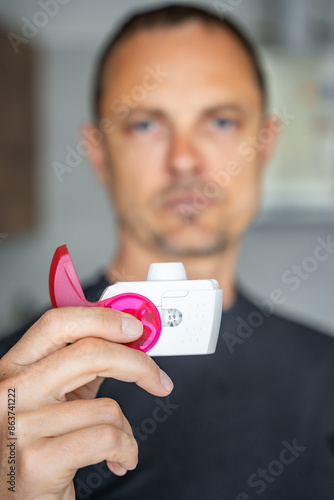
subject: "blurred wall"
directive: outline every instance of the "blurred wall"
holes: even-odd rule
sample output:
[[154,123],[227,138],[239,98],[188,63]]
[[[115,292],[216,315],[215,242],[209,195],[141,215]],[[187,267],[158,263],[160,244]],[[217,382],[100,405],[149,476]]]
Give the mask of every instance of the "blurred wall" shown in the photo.
[[[55,248],[64,243],[68,245],[79,276],[82,282],[93,279],[97,272],[101,272],[115,250],[115,223],[108,201],[90,172],[85,156],[81,155],[77,166],[59,181],[52,166],[53,161],[64,162],[68,149],[75,150],[80,142],[80,124],[89,117],[89,90],[94,58],[105,37],[121,16],[136,5],[161,4],[165,2],[106,1],[73,0],[67,2],[63,0],[49,17],[45,26],[40,27],[29,43],[33,44],[37,52],[37,59],[35,76],[37,127],[37,200],[39,221],[34,230],[26,234],[8,234],[0,240],[0,335],[19,321],[29,316],[30,312],[49,305],[48,280],[49,265]],[[334,335],[334,302],[333,298],[334,268],[334,254],[328,253],[329,257],[297,282],[289,282],[295,268],[313,255],[318,238],[334,240],[334,224],[332,213],[324,212],[310,214],[275,216],[266,214],[258,220],[245,236],[238,271],[239,282],[262,300],[268,300],[272,291],[279,288],[285,297],[284,303],[274,311],[281,310],[298,319],[320,327]],[[252,0],[236,2],[227,0],[218,4],[229,13],[240,19],[261,42],[265,41],[270,51],[273,44],[281,50],[312,51],[312,46],[305,45],[304,38],[309,19],[313,16],[321,27],[331,12],[334,20],[334,2],[301,0],[275,2]],[[33,20],[44,1],[13,0],[0,5],[0,21],[9,31],[20,33],[25,19]],[[331,33],[324,34],[319,27],[320,35],[316,29],[312,40],[316,44],[331,43]]]

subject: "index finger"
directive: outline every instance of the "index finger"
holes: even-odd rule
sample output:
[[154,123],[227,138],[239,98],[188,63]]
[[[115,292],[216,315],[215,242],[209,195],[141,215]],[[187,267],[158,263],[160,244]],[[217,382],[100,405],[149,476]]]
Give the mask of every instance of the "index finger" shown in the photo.
[[66,307],[48,310],[21,338],[0,360],[22,366],[31,364],[49,355],[70,343],[85,337],[95,337],[118,343],[125,343],[130,342],[140,337],[143,331],[143,326],[141,322],[130,314],[107,308],[94,307],[90,308],[82,307]]

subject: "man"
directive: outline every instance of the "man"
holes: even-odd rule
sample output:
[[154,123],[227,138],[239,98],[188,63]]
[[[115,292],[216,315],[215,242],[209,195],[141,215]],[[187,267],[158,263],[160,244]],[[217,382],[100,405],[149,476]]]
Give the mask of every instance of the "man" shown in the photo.
[[[92,165],[116,206],[119,224],[119,250],[104,277],[85,291],[88,299],[97,300],[102,290],[124,273],[133,280],[144,280],[150,262],[183,260],[189,278],[216,278],[224,292],[224,310],[220,337],[215,355],[157,358],[158,366],[149,356],[121,344],[140,336],[143,327],[138,321],[116,311],[94,308],[66,308],[49,311],[41,317],[0,361],[2,425],[1,499],[11,498],[7,474],[15,484],[17,498],[63,499],[76,498],[107,499],[253,499],[261,495],[267,499],[332,499],[334,491],[334,339],[274,315],[268,308],[262,311],[241,295],[235,283],[235,268],[241,237],[257,211],[262,171],[273,149],[278,123],[266,113],[265,87],[261,68],[252,47],[233,24],[199,9],[179,4],[138,14],[127,22],[104,53],[96,85],[96,123],[87,125],[85,135],[89,137]],[[272,139],[250,159],[241,146],[246,139],[255,139],[264,128]],[[7,400],[11,388],[17,396],[15,441],[8,440]],[[9,470],[7,441],[17,454],[17,469]],[[15,341],[13,336],[4,342],[3,353]],[[125,382],[135,382],[141,389]]]

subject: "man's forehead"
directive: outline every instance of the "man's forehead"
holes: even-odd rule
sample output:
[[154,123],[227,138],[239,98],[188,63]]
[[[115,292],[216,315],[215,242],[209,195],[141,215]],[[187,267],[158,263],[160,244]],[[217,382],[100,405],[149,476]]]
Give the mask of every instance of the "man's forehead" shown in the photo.
[[196,21],[191,21],[176,27],[160,28],[141,30],[128,37],[114,49],[107,62],[102,81],[102,92],[113,93],[117,94],[131,90],[131,86],[139,85],[148,81],[150,74],[152,83],[155,76],[160,89],[172,85],[187,89],[190,83],[193,89],[209,83],[218,85],[223,83],[226,85],[235,83],[239,80],[248,80],[250,84],[256,85],[253,67],[248,55],[234,35],[230,33],[228,29],[223,29]]

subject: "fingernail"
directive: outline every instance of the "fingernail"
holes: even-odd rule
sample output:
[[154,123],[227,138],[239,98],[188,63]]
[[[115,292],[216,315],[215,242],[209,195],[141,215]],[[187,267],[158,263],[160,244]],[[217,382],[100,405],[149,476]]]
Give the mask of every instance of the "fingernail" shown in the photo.
[[174,385],[172,381],[168,375],[162,370],[160,368],[160,376],[161,382],[164,387],[166,390],[170,391],[173,389]]
[[138,320],[132,317],[122,317],[122,329],[124,334],[129,336],[136,337],[137,337],[142,334],[143,330],[143,326],[141,322]]

